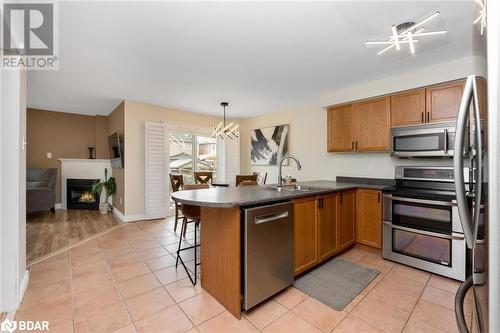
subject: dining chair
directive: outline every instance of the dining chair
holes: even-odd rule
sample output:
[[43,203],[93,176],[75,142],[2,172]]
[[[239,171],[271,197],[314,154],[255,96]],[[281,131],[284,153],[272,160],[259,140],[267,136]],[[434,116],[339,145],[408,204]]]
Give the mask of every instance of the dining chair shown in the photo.
[[195,183],[198,184],[205,184],[212,183],[213,177],[213,176],[212,172],[194,172]]
[[244,181],[252,181],[257,182],[257,175],[237,175],[236,178],[236,186],[240,186],[240,184]]
[[240,182],[239,186],[253,186],[258,185],[260,184],[256,181],[243,181],[241,182]]
[[[193,285],[196,285],[197,281],[197,266],[201,265],[197,261],[197,249],[200,245],[198,242],[197,231],[199,228],[201,221],[201,210],[199,206],[187,205],[186,203],[181,205],[183,216],[183,220],[181,228],[181,234],[178,245],[176,263],[176,269],[180,260],[184,268]],[[189,249],[194,249],[194,278],[192,277],[190,272],[186,266],[181,256],[181,251],[191,250]],[[195,222],[194,231],[194,245],[189,246],[187,247],[181,248],[182,242],[182,236],[186,237],[186,233],[188,225],[188,223],[192,223]],[[182,190],[190,190],[205,189],[209,188],[209,184],[185,184]]]
[[[183,176],[181,175],[175,175],[170,173],[169,176],[172,189],[172,192],[176,192],[180,190],[182,190],[184,184],[183,183]],[[178,215],[181,209],[181,205],[180,204],[175,202],[175,214],[174,231],[175,233],[177,227],[178,221],[179,219],[183,219],[183,217]]]
[[253,172],[253,175],[257,175],[257,180],[258,184],[263,185],[267,184],[266,183],[267,177],[267,172]]

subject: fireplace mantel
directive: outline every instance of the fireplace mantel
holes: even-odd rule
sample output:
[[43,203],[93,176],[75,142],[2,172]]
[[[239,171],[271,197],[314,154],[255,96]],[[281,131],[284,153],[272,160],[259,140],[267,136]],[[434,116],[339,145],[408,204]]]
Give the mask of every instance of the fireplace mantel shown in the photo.
[[104,179],[104,169],[108,168],[108,177],[112,176],[112,169],[109,159],[84,159],[62,158],[57,159],[61,162],[61,208],[66,210],[67,183],[67,178],[80,179]]

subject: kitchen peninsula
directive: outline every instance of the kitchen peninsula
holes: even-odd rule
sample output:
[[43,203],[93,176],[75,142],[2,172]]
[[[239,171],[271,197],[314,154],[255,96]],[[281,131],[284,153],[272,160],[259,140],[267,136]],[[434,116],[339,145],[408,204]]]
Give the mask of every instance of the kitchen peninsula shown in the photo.
[[243,291],[242,285],[244,240],[242,236],[244,229],[242,210],[248,207],[264,206],[291,201],[293,205],[294,245],[289,255],[294,258],[294,276],[298,275],[344,251],[353,246],[356,242],[380,249],[382,208],[381,189],[392,185],[393,180],[337,177],[337,181],[314,181],[302,182],[279,191],[274,186],[254,186],[205,189],[173,192],[172,199],[178,203],[201,207],[201,281],[202,287],[220,302],[238,319],[241,315]]

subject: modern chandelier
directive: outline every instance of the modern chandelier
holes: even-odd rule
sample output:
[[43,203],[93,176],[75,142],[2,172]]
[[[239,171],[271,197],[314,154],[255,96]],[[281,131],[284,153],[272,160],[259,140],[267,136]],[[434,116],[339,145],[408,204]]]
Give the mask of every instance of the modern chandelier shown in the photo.
[[400,50],[402,45],[409,45],[410,51],[413,55],[415,52],[415,44],[420,41],[414,37],[423,37],[444,34],[448,32],[445,30],[429,31],[425,32],[422,26],[423,25],[439,15],[440,11],[438,11],[419,22],[407,22],[397,25],[392,25],[391,30],[392,34],[387,40],[367,41],[365,45],[388,45],[376,53],[381,54],[389,50],[394,48],[398,51]]
[[223,120],[216,127],[216,122],[212,123],[212,133],[211,137],[214,138],[218,137],[218,136],[223,139],[227,138],[232,139],[236,139],[238,138],[238,134],[236,133],[236,129],[240,126],[236,124],[233,128],[234,123],[232,122],[227,125],[226,124],[226,108],[229,104],[226,102],[221,102],[221,104],[220,104],[223,108]]
[[485,29],[487,24],[486,21],[486,3],[483,1],[485,0],[476,0],[476,3],[479,4],[480,8],[480,13],[479,15],[473,22],[474,25],[478,23],[480,23],[480,34],[483,35],[484,29]]

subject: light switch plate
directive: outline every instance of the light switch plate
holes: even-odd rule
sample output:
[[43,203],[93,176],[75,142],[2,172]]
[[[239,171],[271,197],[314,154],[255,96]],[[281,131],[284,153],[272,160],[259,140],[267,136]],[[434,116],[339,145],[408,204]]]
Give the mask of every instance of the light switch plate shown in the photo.
[[52,153],[50,152],[48,152],[46,156],[47,156],[48,159],[51,159],[52,157]]

